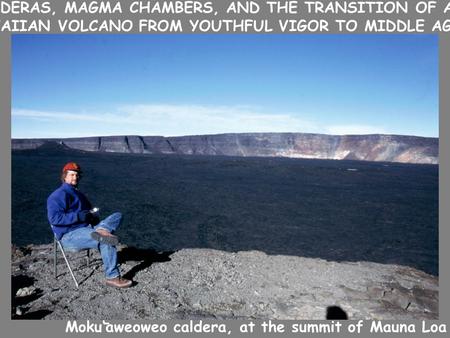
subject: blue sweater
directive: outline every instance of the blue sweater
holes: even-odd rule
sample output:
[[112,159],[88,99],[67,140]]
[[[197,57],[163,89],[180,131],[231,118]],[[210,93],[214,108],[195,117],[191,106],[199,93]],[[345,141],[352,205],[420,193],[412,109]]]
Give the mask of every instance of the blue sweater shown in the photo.
[[85,195],[69,184],[64,183],[50,195],[47,200],[47,215],[53,231],[58,240],[66,233],[81,227],[86,227],[88,224],[79,220],[78,216],[78,212],[84,210],[91,210],[91,204],[88,200]]

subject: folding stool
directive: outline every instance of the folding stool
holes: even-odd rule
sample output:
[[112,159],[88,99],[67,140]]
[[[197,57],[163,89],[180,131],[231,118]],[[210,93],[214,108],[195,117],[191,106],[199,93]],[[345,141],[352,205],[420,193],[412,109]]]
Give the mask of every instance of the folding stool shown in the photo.
[[[54,274],[55,280],[57,277],[57,254],[58,246],[64,258],[66,264],[74,281],[77,288],[79,288],[79,284],[77,280],[74,275],[73,271],[70,264],[68,260],[64,249],[60,241],[55,237],[54,238],[54,249],[53,247],[54,255]],[[87,266],[91,265],[90,264],[90,249],[83,249],[78,251],[82,251],[86,250],[87,252]]]

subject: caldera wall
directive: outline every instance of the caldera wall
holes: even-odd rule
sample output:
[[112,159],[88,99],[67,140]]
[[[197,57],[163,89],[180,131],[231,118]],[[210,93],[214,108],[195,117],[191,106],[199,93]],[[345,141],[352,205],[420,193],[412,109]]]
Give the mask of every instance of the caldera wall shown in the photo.
[[87,151],[131,153],[203,155],[247,156],[281,157],[300,158],[329,159],[343,160],[341,159],[411,163],[438,164],[439,142],[438,138],[396,135],[336,135],[293,133],[243,133],[239,134],[225,134],[172,137],[154,136],[114,136],[71,138],[51,139],[12,139],[11,144],[12,150],[36,149],[50,143],[55,143],[68,148]]

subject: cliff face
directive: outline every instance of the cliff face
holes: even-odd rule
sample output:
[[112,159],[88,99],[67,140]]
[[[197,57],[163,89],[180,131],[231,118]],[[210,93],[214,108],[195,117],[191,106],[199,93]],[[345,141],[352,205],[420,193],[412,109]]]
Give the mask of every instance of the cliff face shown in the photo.
[[247,134],[226,134],[174,137],[150,136],[118,136],[52,139],[13,139],[11,143],[12,150],[36,149],[50,142],[54,142],[70,148],[87,151],[162,154],[185,154],[239,156],[267,156],[301,158],[378,161],[437,164],[439,142],[438,138],[431,138],[395,135],[347,135],[341,136],[317,134],[289,133],[249,133]]

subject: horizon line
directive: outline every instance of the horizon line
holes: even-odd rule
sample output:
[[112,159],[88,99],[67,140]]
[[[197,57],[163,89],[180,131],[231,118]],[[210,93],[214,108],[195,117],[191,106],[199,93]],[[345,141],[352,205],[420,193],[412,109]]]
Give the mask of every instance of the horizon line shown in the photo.
[[268,134],[296,134],[313,135],[336,136],[340,137],[345,136],[400,136],[407,137],[430,138],[439,139],[439,136],[424,136],[420,135],[400,134],[377,133],[345,134],[332,134],[322,133],[300,132],[223,132],[225,133],[202,134],[191,134],[175,136],[153,135],[122,134],[110,135],[99,135],[85,136],[63,137],[13,137],[11,136],[10,140],[53,140],[68,139],[91,138],[121,137],[127,137],[131,136],[138,137],[150,137],[173,138],[192,137],[209,136],[232,135]]

